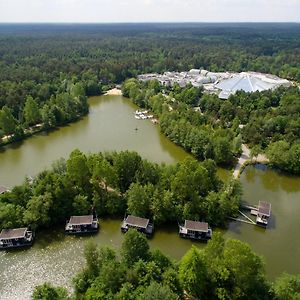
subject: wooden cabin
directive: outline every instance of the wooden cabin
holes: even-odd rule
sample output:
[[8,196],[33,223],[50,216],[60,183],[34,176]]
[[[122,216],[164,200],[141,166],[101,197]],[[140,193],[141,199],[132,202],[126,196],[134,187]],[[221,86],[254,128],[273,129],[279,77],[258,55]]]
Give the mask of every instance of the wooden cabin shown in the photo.
[[80,216],[71,216],[65,227],[65,233],[68,234],[75,234],[73,235],[80,234],[85,234],[94,233],[98,232],[99,228],[98,219],[96,215],[84,215]]
[[256,219],[256,223],[259,225],[266,226],[268,225],[268,221],[271,215],[271,204],[267,202],[261,201],[259,201],[259,202]]
[[148,219],[135,216],[131,215],[128,215],[126,218],[125,217],[121,226],[121,230],[124,234],[125,233],[131,228],[133,228],[147,235],[147,236],[151,236],[153,234],[154,228],[154,224],[149,221],[151,220]]
[[211,239],[212,235],[212,229],[209,227],[208,223],[196,221],[186,220],[184,226],[179,225],[179,235],[184,238],[187,238],[199,240],[207,240]]
[[33,244],[34,236],[33,232],[28,230],[28,228],[18,228],[16,229],[2,229],[1,233],[0,234],[0,248],[1,250],[18,248],[31,246]]

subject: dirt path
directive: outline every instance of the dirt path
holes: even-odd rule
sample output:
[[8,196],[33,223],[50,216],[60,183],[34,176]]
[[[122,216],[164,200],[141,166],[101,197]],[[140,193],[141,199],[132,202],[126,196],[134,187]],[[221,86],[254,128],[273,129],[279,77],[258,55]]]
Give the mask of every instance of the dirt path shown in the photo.
[[[242,144],[242,154],[239,159],[233,173],[233,177],[236,178],[238,178],[240,174],[240,171],[242,167],[246,162],[251,160],[250,155],[250,149],[244,144]],[[257,155],[259,156],[253,158],[254,161],[259,163],[260,162],[267,162],[269,161],[267,157],[265,155],[261,154]]]

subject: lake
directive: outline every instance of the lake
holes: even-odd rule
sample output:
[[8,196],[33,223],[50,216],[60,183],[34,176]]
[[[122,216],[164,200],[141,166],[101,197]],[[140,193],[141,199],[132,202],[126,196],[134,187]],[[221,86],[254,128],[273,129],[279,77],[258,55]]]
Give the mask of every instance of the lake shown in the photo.
[[[0,151],[0,185],[11,187],[22,182],[25,175],[33,176],[51,165],[53,161],[61,157],[67,158],[70,152],[76,148],[86,152],[133,150],[138,152],[144,158],[159,163],[175,163],[185,158],[188,154],[164,137],[159,131],[159,127],[154,125],[148,120],[136,120],[133,115],[136,108],[128,99],[121,96],[103,96],[89,98],[90,114],[77,122],[53,131],[36,135],[20,143],[7,146]],[[244,200],[250,203],[257,204],[259,200],[272,202],[272,214],[269,227],[265,229],[246,224],[230,222],[228,230],[222,230],[225,237],[237,238],[249,243],[256,252],[264,257],[268,276],[272,280],[284,271],[295,273],[300,273],[300,261],[296,259],[300,256],[300,241],[298,237],[300,202],[300,178],[286,176],[260,166],[246,168],[240,179],[242,183],[244,192]],[[106,245],[117,248],[122,244],[123,236],[120,231],[121,220],[101,220],[101,228],[98,235],[91,237],[80,237],[64,236],[64,228],[56,228],[38,233],[34,246],[30,249],[10,252],[0,252],[0,291],[1,299],[29,299],[34,286],[45,281],[72,288],[71,278],[84,266],[83,251],[86,241],[93,240],[100,245]],[[154,237],[149,242],[151,247],[160,249],[174,259],[179,259],[191,246],[194,242],[179,238],[177,224],[156,229]],[[218,173],[224,179],[228,176],[228,172],[219,168]],[[199,247],[205,247],[200,243],[194,243]]]

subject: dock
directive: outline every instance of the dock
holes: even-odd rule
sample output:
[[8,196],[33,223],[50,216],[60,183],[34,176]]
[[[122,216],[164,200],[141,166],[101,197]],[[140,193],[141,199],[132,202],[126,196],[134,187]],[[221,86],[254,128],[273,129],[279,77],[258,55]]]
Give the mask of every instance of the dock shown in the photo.
[[249,224],[254,225],[262,226],[266,227],[268,223],[268,221],[271,215],[271,204],[267,202],[261,201],[258,202],[260,203],[256,206],[257,205],[251,205],[244,203],[241,205],[241,209],[248,211],[251,215],[256,217],[255,221],[253,220],[243,212],[240,210],[238,211],[239,213],[244,219],[236,217],[229,217],[230,220],[232,220]]

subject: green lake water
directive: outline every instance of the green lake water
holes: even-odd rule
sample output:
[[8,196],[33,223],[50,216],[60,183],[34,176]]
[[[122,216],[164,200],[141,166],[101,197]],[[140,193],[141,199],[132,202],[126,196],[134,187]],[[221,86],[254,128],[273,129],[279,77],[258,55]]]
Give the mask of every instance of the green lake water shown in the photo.
[[[85,152],[132,150],[137,151],[142,157],[158,163],[175,163],[189,155],[172,143],[159,133],[159,128],[147,120],[135,120],[134,115],[135,107],[129,100],[119,96],[102,96],[90,98],[90,114],[79,121],[49,133],[42,133],[28,139],[21,143],[8,146],[0,151],[0,185],[11,187],[22,182],[25,175],[33,176],[42,170],[50,166],[53,161],[61,157],[67,157],[73,149],[78,148]],[[259,200],[264,200],[272,203],[272,215],[269,227],[265,230],[256,226],[231,222],[227,230],[222,230],[225,237],[237,238],[249,243],[256,252],[264,257],[268,276],[272,279],[284,271],[292,273],[300,273],[300,241],[298,231],[299,226],[300,198],[300,178],[282,175],[268,169],[264,170],[259,167],[247,167],[241,177],[244,193],[244,200],[250,203],[257,204]],[[123,236],[120,231],[120,220],[101,220],[101,228],[99,234],[91,237],[79,237],[65,236],[62,227],[38,233],[34,246],[30,249],[10,252],[0,252],[0,299],[29,299],[34,286],[46,281],[54,284],[72,287],[71,278],[84,266],[83,251],[85,243],[91,239],[100,245],[106,245],[117,248],[122,244]],[[200,248],[206,245],[179,238],[177,232],[177,224],[170,226],[156,229],[155,235],[149,242],[152,248],[158,248],[174,259],[180,259],[185,252],[194,244]],[[228,172],[221,169],[217,172],[223,179],[228,176]]]

